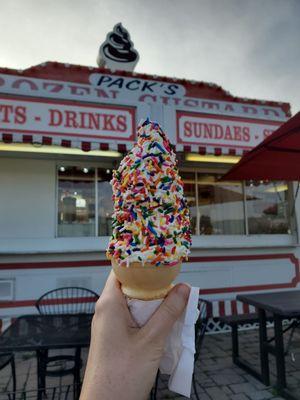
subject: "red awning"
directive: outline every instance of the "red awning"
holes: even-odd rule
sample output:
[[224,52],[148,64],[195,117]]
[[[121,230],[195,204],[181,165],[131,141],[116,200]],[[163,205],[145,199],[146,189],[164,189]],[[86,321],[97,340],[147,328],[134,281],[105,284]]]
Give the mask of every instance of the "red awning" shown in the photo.
[[222,179],[231,180],[281,180],[300,181],[300,111],[295,116],[290,119],[261,143],[243,157]]

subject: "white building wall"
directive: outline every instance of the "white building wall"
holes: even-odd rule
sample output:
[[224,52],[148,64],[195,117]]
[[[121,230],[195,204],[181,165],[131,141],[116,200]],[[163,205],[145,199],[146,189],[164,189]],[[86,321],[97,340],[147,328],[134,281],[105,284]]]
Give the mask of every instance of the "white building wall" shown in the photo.
[[10,239],[11,238],[49,238],[54,237],[55,233],[55,162],[52,160],[42,160],[22,158],[0,158],[0,238]]
[[[46,291],[62,286],[84,286],[100,293],[105,283],[110,268],[106,260],[105,254],[108,238],[55,238],[56,210],[55,186],[56,182],[56,160],[47,160],[20,158],[0,158],[0,280],[12,280],[14,289],[13,297],[7,305],[0,301],[0,319],[10,318],[17,315],[36,312],[34,305],[35,300]],[[194,286],[199,286],[203,297],[213,300],[215,315],[219,313],[219,302],[233,301],[238,293],[272,290],[293,290],[299,287],[300,278],[299,261],[300,255],[299,240],[295,235],[252,235],[202,236],[194,237],[190,261],[184,264],[178,281],[187,282]],[[297,223],[299,227],[300,196],[298,196],[295,207]],[[230,313],[230,303],[226,303],[224,311]]]

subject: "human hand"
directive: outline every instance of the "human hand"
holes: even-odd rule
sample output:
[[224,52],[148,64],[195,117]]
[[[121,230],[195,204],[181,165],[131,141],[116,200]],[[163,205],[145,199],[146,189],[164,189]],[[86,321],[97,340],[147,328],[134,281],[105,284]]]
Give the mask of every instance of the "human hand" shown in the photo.
[[170,332],[173,325],[183,312],[188,300],[190,289],[186,284],[178,284],[172,289],[157,310],[143,327],[139,328],[133,319],[128,309],[126,301],[119,284],[113,272],[111,272],[99,300],[97,301],[92,324],[91,340],[88,359],[85,374],[80,400],[142,400],[147,399],[153,385],[163,351],[166,338]]

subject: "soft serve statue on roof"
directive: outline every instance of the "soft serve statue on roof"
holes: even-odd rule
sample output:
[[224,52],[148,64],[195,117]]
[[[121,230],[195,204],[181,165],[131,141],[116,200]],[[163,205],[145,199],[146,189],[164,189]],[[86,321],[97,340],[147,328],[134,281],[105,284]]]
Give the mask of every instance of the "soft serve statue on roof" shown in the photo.
[[134,48],[134,44],[130,39],[130,35],[128,31],[123,27],[121,23],[119,23],[114,26],[113,31],[108,33],[105,42],[101,45],[97,59],[97,64],[101,67],[106,67],[112,71],[120,70],[129,71],[133,71],[139,59],[139,54]]

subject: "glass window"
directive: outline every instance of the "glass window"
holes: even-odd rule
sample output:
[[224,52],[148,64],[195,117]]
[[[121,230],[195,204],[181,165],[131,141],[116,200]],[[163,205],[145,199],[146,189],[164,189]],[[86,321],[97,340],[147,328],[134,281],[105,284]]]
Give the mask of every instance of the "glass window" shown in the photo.
[[203,235],[239,235],[245,233],[243,191],[241,183],[237,182],[218,182],[218,174],[209,174],[199,173],[197,177],[198,195],[198,209],[199,233]]
[[58,237],[72,237],[76,236],[80,237],[87,236],[95,236],[95,168],[60,166],[58,169]]
[[[288,187],[286,182],[232,182],[219,181],[220,174],[214,173],[189,171],[183,170],[180,174],[184,183],[184,192],[190,212],[192,235],[232,235],[255,234],[290,234],[290,228],[288,194]],[[59,237],[74,237],[103,236],[110,236],[112,232],[112,217],[113,209],[111,181],[112,177],[112,166],[99,168],[76,166],[58,166],[58,226],[57,233]]]
[[194,235],[196,234],[197,217],[196,198],[196,176],[195,172],[191,172],[179,171],[179,173],[183,181],[184,185],[184,192],[190,212],[191,230]]
[[98,168],[98,180],[97,184],[98,192],[98,236],[110,236],[112,232],[112,216],[113,210],[112,193],[112,189],[110,183],[111,178],[112,180],[112,170],[108,168]]
[[286,182],[246,182],[246,200],[249,234],[285,234],[290,233],[289,226],[288,197],[288,187]]

